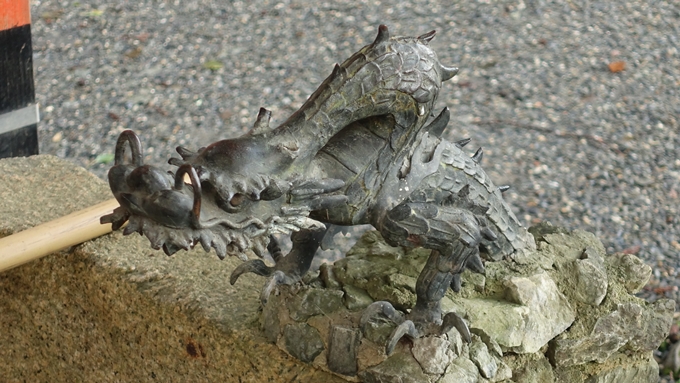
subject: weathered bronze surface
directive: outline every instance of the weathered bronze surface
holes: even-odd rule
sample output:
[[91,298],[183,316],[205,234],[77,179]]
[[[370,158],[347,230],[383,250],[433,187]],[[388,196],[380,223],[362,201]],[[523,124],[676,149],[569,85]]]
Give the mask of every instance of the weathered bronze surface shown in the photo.
[[[446,332],[455,326],[466,339],[470,336],[464,321],[454,313],[443,314],[439,303],[449,286],[457,292],[460,288],[460,274],[465,268],[484,273],[480,252],[494,261],[534,245],[532,236],[522,227],[500,195],[507,187],[496,187],[479,165],[482,157],[481,148],[471,157],[461,150],[470,140],[450,142],[440,138],[450,119],[447,107],[433,118],[433,107],[442,83],[456,75],[457,69],[443,66],[429,45],[435,31],[416,37],[390,37],[387,27],[380,26],[376,40],[333,69],[332,73],[296,113],[277,128],[269,128],[270,112],[261,108],[253,129],[241,137],[216,142],[195,152],[182,147],[176,148],[181,157],[168,161],[179,167],[174,176],[142,162],[141,140],[130,130],[121,134],[116,147],[116,161],[109,173],[109,184],[121,207],[101,220],[113,223],[114,230],[129,222],[124,234],[137,232],[148,237],[153,248],[162,249],[169,255],[199,243],[208,251],[213,247],[220,258],[230,255],[240,256],[246,261],[233,272],[230,282],[234,283],[242,273],[251,272],[268,277],[260,299],[264,305],[277,284],[294,284],[307,272],[318,246],[332,225],[372,224],[391,245],[431,248],[431,255],[416,284],[417,304],[406,317],[387,302],[376,302],[364,312],[362,323],[384,315],[399,324],[385,350],[390,353],[403,334],[413,337]],[[293,250],[284,256],[272,235],[292,232]],[[268,250],[277,263],[271,268],[260,260],[246,260],[244,253],[249,248],[260,257]],[[133,161],[125,163],[125,149],[130,146]],[[191,184],[184,183],[184,175],[190,176]]]

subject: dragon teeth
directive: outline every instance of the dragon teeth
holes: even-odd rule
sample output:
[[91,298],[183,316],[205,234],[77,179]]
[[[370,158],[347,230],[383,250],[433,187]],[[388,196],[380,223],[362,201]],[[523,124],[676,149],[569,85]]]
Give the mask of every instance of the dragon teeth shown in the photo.
[[232,243],[237,247],[238,251],[242,252],[246,250],[248,248],[248,244],[246,238],[242,235],[235,235]]
[[206,230],[205,232],[201,233],[199,240],[200,240],[201,245],[206,252],[209,252],[211,248],[212,236],[210,232]]
[[227,254],[231,256],[235,255],[239,252],[238,249],[234,243],[232,242],[233,243],[229,243],[226,248],[227,252]]
[[262,258],[266,253],[267,246],[269,242],[269,238],[266,236],[262,235],[262,236],[255,237],[252,242],[253,242],[252,247],[253,252],[259,257]]
[[124,228],[123,233],[123,235],[127,235],[126,236],[138,231],[138,227],[135,225],[134,227],[132,223],[130,223]]
[[193,241],[189,240],[188,240],[185,238],[180,238],[175,242],[172,244],[175,246],[181,248],[188,251],[193,243]]
[[226,257],[226,244],[223,239],[219,237],[215,237],[212,241],[212,247],[215,248],[216,253],[219,259],[222,260]]
[[156,250],[160,249],[163,244],[166,241],[164,241],[160,232],[156,230],[149,230],[149,225],[145,225],[145,228],[144,233],[149,240],[151,244],[152,248],[156,249]]
[[179,247],[174,244],[167,242],[162,245],[162,247],[163,251],[169,256],[173,255],[175,253],[180,250],[180,247]]

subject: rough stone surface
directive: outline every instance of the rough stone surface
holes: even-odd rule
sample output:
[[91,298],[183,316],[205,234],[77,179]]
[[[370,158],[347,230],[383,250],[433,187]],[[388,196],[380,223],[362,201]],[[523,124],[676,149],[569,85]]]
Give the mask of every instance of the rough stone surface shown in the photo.
[[359,375],[365,383],[425,383],[433,381],[433,379],[424,374],[419,364],[413,358],[406,354],[402,353],[395,353],[379,365],[370,368]]
[[[488,299],[470,299],[458,303],[465,309],[471,331],[495,339],[502,347],[509,348],[521,346],[525,337],[525,331],[526,327],[525,322],[529,312],[528,308],[505,301]],[[447,308],[446,302],[443,302],[442,306]]]
[[510,301],[522,305],[517,310],[522,319],[519,324],[523,330],[519,344],[500,344],[517,352],[527,353],[536,352],[550,340],[569,327],[575,319],[575,315],[567,299],[559,290],[548,274],[544,272],[526,277],[512,277],[505,281],[505,294]]
[[618,253],[607,257],[606,260],[610,273],[614,276],[624,285],[628,293],[634,294],[640,291],[647,283],[652,273],[652,269],[649,265],[645,264],[642,260],[631,254]]
[[[207,254],[202,251],[181,252],[170,258],[149,248],[148,241],[136,235],[125,237],[116,232],[4,272],[0,276],[0,359],[13,362],[0,363],[0,381],[63,382],[109,382],[184,381],[243,382],[280,381],[312,382],[319,381],[340,382],[340,378],[291,358],[265,339],[258,324],[258,292],[262,285],[261,279],[243,276],[235,287],[228,283],[229,272],[241,262],[230,257],[221,262],[213,253]],[[0,235],[6,235],[52,220],[111,198],[110,191],[105,183],[84,170],[56,157],[41,156],[0,160]]]
[[560,382],[611,383],[655,383],[659,381],[659,373],[657,364],[651,352],[643,355],[627,356],[620,354],[613,356],[607,363],[601,364],[592,363],[582,366],[558,367],[554,369],[555,377],[555,382],[562,383]]
[[649,382],[657,382],[659,377],[658,365],[650,355],[650,357],[637,363],[630,365],[618,366],[610,370],[602,372],[591,377],[585,383],[626,383]]
[[443,374],[451,360],[452,353],[449,348],[450,346],[450,342],[440,337],[430,336],[413,340],[413,345],[412,352],[414,357],[422,367],[423,371],[429,374]]
[[264,307],[263,306],[262,323],[262,327],[266,337],[272,343],[276,343],[279,337],[281,331],[280,322],[280,303],[277,301],[280,299],[278,295],[274,295],[269,298],[273,303]]
[[657,347],[666,336],[669,330],[674,309],[674,302],[667,300],[661,300],[652,305],[653,311],[644,311],[641,305],[633,303],[620,304],[617,310],[598,319],[589,335],[576,339],[559,339],[555,341],[554,363],[559,366],[577,365],[592,361],[603,362],[626,344],[635,351],[651,351]]
[[359,347],[358,352],[357,362],[359,371],[364,371],[371,367],[375,366],[383,362],[387,357],[384,352],[384,346],[380,346],[376,343],[370,341],[362,340]]
[[334,326],[331,332],[329,350],[327,358],[327,364],[329,369],[334,372],[345,375],[352,376],[356,375],[357,371],[357,362],[356,358],[358,353],[358,348],[361,341],[361,331],[357,329],[346,328],[338,326]]
[[445,376],[440,381],[440,383],[477,383],[479,376],[479,372],[477,366],[470,359],[464,358],[456,358],[449,366]]
[[[460,294],[449,293],[442,301],[442,311],[455,311],[468,322],[474,341],[469,345],[463,342],[457,330],[453,329],[445,336],[428,336],[416,339],[402,339],[390,357],[385,356],[385,346],[396,325],[385,318],[374,318],[363,327],[362,338],[356,347],[356,374],[349,361],[351,352],[343,353],[347,360],[336,361],[331,354],[318,356],[311,362],[321,368],[342,373],[348,379],[362,379],[368,382],[493,382],[536,383],[541,382],[582,383],[591,380],[598,382],[617,381],[650,382],[650,353],[665,337],[669,329],[674,309],[673,301],[662,300],[651,305],[631,295],[624,281],[626,275],[643,271],[643,267],[624,267],[638,264],[629,258],[619,270],[607,257],[601,244],[592,234],[580,231],[571,232],[550,226],[538,227],[537,251],[521,255],[522,262],[507,260],[486,262],[484,280],[465,272]],[[419,251],[396,251],[384,244],[374,232],[367,232],[345,259],[337,262],[319,277],[321,281],[333,274],[339,286],[330,289],[329,297],[340,297],[344,292],[346,305],[350,296],[363,291],[373,299],[387,299],[406,296],[413,291],[417,273],[422,267],[427,254]],[[307,318],[306,323],[321,335],[317,343],[334,344],[334,326],[358,330],[362,310],[351,311],[343,307]],[[301,314],[292,312],[303,301],[318,302],[310,297],[311,288],[292,289],[281,295],[289,304],[281,303],[280,326],[305,324],[297,321],[310,315],[309,309]],[[402,309],[408,308],[413,302],[401,300]],[[308,285],[316,286],[322,284],[309,279]]]
[[481,293],[484,292],[485,285],[486,279],[483,274],[476,273],[466,270],[462,275],[462,284],[470,287],[476,291]]
[[512,369],[506,364],[500,360],[498,358],[494,357],[498,366],[497,371],[491,382],[502,382],[511,379],[513,376]]
[[672,300],[662,299],[650,305],[652,310],[647,310],[643,307],[640,315],[630,319],[634,324],[633,329],[629,330],[632,334],[631,338],[628,345],[633,351],[652,351],[658,348],[659,344],[665,339],[673,322],[673,317],[675,309],[675,304]]
[[307,288],[303,288],[302,292],[294,297],[288,304],[290,313],[293,319],[297,321],[303,321],[312,316],[325,314],[329,314],[338,310],[343,306],[343,292],[339,290],[331,289]]
[[488,338],[489,339],[482,338],[482,339],[487,346],[490,352],[493,356],[499,357],[499,358],[503,356],[503,352],[500,346],[494,339]]
[[495,359],[491,356],[487,347],[478,336],[474,336],[470,348],[469,354],[470,358],[478,368],[481,374],[485,378],[490,379],[494,378],[498,369],[498,366]]
[[324,344],[318,331],[313,327],[305,323],[287,324],[283,331],[283,342],[287,351],[293,356],[305,362],[312,362],[325,348]]
[[450,344],[450,349],[456,357],[462,355],[463,350],[464,342],[460,334],[457,329],[454,328],[449,331],[448,336]]
[[369,340],[378,344],[386,344],[392,332],[396,326],[395,324],[387,320],[376,319],[369,322],[364,326],[363,331],[364,337]]
[[542,357],[534,357],[532,358],[521,358],[520,360],[512,361],[514,366],[513,374],[512,378],[515,383],[536,383],[555,382],[555,376],[552,367],[547,359]]
[[574,274],[576,288],[574,292],[574,296],[578,301],[595,306],[599,305],[607,294],[608,280],[603,258],[595,251],[591,249],[585,249],[580,259],[574,260],[570,271]]
[[319,277],[323,283],[324,286],[328,288],[339,288],[340,284],[335,277],[333,272],[333,268],[327,263],[322,263],[319,268]]
[[335,262],[333,267],[335,277],[343,286],[348,285],[363,289],[374,301],[387,300],[391,302],[397,307],[403,309],[411,308],[415,303],[415,282],[428,254],[426,251],[411,251],[406,254],[403,249],[392,247],[386,244],[375,231],[370,231],[363,236],[345,258]]
[[346,285],[342,288],[345,293],[345,304],[348,309],[352,311],[359,310],[365,308],[371,304],[373,300],[368,294],[365,290],[350,285]]

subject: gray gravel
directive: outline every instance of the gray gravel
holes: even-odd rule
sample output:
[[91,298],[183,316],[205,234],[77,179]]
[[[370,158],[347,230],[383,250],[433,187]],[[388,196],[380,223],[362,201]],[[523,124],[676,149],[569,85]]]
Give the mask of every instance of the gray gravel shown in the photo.
[[[645,297],[652,300],[663,294],[680,302],[677,276],[680,266],[680,5],[676,2],[650,1],[473,1],[450,5],[448,1],[347,1],[319,2],[310,0],[249,2],[245,1],[80,1],[36,0],[32,1],[36,90],[44,121],[40,125],[41,152],[68,158],[104,178],[108,167],[102,154],[112,154],[117,135],[126,128],[136,130],[146,146],[146,162],[163,165],[179,144],[195,149],[216,140],[242,134],[252,125],[260,105],[272,110],[274,123],[283,122],[330,73],[333,65],[373,40],[378,24],[386,24],[395,35],[418,35],[436,28],[438,35],[432,43],[443,63],[461,67],[459,76],[445,85],[439,102],[452,108],[453,122],[447,132],[452,139],[471,137],[474,145],[485,147],[485,167],[497,184],[510,184],[513,188],[506,195],[519,218],[528,225],[544,220],[573,229],[583,229],[596,233],[610,250],[636,253],[656,269]],[[623,61],[626,69],[616,73],[609,70],[608,63]]]

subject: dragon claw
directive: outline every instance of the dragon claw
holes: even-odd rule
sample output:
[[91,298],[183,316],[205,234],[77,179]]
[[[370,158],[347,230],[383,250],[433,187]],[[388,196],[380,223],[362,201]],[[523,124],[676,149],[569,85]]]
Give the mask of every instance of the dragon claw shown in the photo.
[[166,255],[171,256],[182,248],[171,243],[167,242],[162,244],[162,249]]
[[461,286],[461,278],[460,274],[454,274],[450,284],[451,289],[455,292],[460,292]]
[[478,274],[485,274],[485,268],[481,259],[481,258],[478,253],[469,257],[465,264],[467,268]]
[[268,301],[272,291],[280,284],[285,284],[287,277],[281,270],[275,271],[268,277],[260,297],[261,303],[264,307]]
[[420,333],[416,328],[414,322],[410,320],[406,320],[398,325],[392,333],[389,341],[386,347],[385,351],[387,355],[391,354],[399,341],[406,335],[412,338],[418,338],[422,335]]
[[392,304],[386,301],[378,301],[369,305],[364,311],[361,317],[360,321],[360,325],[362,329],[373,319],[381,315],[386,317],[393,322],[398,324],[404,322],[403,314],[395,309]]
[[456,328],[456,330],[460,333],[463,340],[467,343],[471,343],[471,334],[469,329],[467,325],[464,321],[460,316],[453,312],[449,312],[444,316],[440,330],[440,334],[448,333],[452,328]]
[[467,325],[460,316],[453,312],[448,312],[443,318],[440,326],[433,326],[430,322],[421,323],[422,319],[417,323],[410,319],[404,320],[394,329],[387,344],[385,349],[386,355],[390,355],[394,350],[399,341],[406,335],[413,339],[417,339],[429,335],[442,335],[448,333],[452,328],[456,328],[461,335],[462,339],[467,343],[471,343],[471,334]]
[[260,297],[262,305],[266,305],[270,295],[278,285],[283,284],[289,285],[293,284],[296,280],[288,276],[283,271],[267,266],[262,260],[257,259],[244,262],[235,269],[230,276],[230,284],[234,285],[240,276],[246,273],[253,273],[258,275],[267,277],[265,284]]
[[111,214],[103,215],[105,216],[100,217],[100,223],[102,224],[111,223],[113,232],[120,229],[129,218],[130,214],[126,208],[120,207],[115,208]]
[[433,323],[421,316],[419,316],[413,312],[408,316],[412,319],[405,319],[404,315],[394,308],[392,304],[386,301],[377,301],[368,306],[364,311],[361,317],[360,324],[361,330],[365,332],[367,324],[377,318],[383,317],[398,325],[391,334],[385,349],[386,355],[391,355],[398,343],[404,336],[408,336],[413,339],[417,339],[430,334],[441,335],[448,333],[452,328],[456,328],[465,342],[469,343],[471,340],[471,334],[467,325],[463,319],[454,312],[450,312],[444,315],[439,324]]
[[263,261],[258,259],[255,259],[244,262],[237,267],[231,274],[230,279],[230,284],[234,285],[238,279],[242,274],[249,273],[253,273],[262,276],[269,276],[274,273],[273,268],[266,265]]

